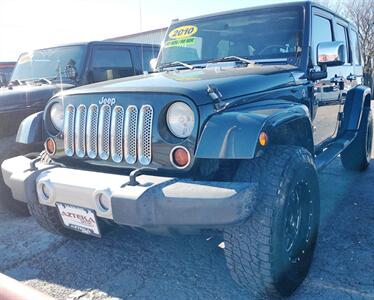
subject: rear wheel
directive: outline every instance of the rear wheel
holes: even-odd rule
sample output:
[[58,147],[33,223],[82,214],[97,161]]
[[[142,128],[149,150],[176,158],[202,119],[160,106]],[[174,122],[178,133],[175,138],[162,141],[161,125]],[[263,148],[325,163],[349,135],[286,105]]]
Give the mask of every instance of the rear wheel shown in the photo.
[[363,112],[362,118],[359,130],[357,136],[353,142],[342,152],[341,156],[341,160],[343,165],[347,170],[356,171],[363,171],[367,169],[370,163],[371,158],[373,135],[373,119],[371,110],[367,107]]
[[318,232],[319,220],[319,187],[316,169],[312,155],[306,149],[290,146],[278,146],[266,151],[260,158],[240,164],[236,180],[256,182],[259,184],[257,198],[253,208],[253,212],[248,221],[242,224],[226,229],[224,233],[225,253],[227,264],[234,280],[240,285],[260,297],[267,297],[288,296],[293,293],[306,277],[312,260]]

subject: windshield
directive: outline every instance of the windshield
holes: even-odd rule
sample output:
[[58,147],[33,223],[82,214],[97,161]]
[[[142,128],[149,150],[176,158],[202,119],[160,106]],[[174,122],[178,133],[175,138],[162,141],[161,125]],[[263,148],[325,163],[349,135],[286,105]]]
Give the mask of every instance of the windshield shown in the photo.
[[[61,47],[38,50],[28,53],[22,54],[18,61],[13,74],[11,80],[34,80],[42,78],[52,79],[59,78],[61,69],[61,77],[64,79],[77,79],[81,73],[83,57],[85,46],[67,46],[65,47]],[[72,77],[72,70],[76,71]]]
[[158,66],[169,64],[178,61],[193,64],[205,63],[209,61],[231,56],[238,56],[254,60],[264,60],[285,61],[294,65],[301,45],[302,21],[301,8],[291,7],[286,9],[265,9],[248,11],[227,15],[180,23],[171,26],[167,34],[159,59]]

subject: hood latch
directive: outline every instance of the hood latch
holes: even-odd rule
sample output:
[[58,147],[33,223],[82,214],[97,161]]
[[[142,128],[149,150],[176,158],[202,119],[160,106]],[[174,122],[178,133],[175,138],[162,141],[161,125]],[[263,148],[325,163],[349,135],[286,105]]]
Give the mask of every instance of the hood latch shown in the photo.
[[220,110],[224,108],[225,105],[224,104],[222,101],[222,95],[221,93],[215,85],[209,84],[208,87],[207,91],[212,100],[213,100],[216,110]]

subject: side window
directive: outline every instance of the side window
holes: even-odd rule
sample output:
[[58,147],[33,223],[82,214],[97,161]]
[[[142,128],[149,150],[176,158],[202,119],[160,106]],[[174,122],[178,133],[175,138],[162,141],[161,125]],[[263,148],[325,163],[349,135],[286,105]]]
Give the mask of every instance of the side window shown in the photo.
[[335,40],[343,42],[345,45],[345,62],[348,63],[349,61],[348,51],[349,47],[347,35],[347,29],[343,26],[339,24],[337,24],[335,34]]
[[142,56],[142,70],[148,72],[152,71],[150,64],[151,59],[156,58],[157,58],[158,52],[159,51],[153,48],[145,47],[143,48],[141,48]]
[[316,65],[317,59],[317,47],[319,43],[332,41],[332,29],[331,22],[329,19],[316,15],[313,16],[312,33],[312,39],[313,55],[312,60],[315,65]]
[[130,76],[135,74],[130,52],[128,49],[122,49],[118,48],[114,49],[106,48],[99,48],[94,49],[92,57],[91,66],[92,75],[91,82],[97,82]]
[[360,46],[358,37],[356,32],[352,30],[350,30],[350,39],[352,47],[352,56],[353,64],[356,65],[361,65],[361,61]]

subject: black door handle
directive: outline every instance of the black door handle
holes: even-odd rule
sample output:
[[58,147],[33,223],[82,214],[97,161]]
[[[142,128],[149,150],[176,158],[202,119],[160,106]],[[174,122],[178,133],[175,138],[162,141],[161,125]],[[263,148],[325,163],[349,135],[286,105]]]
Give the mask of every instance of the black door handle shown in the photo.
[[357,79],[357,77],[351,73],[351,74],[348,75],[347,78],[348,81],[353,81]]
[[330,82],[336,84],[340,84],[338,83],[344,82],[344,78],[341,76],[336,76],[332,78],[331,78]]

